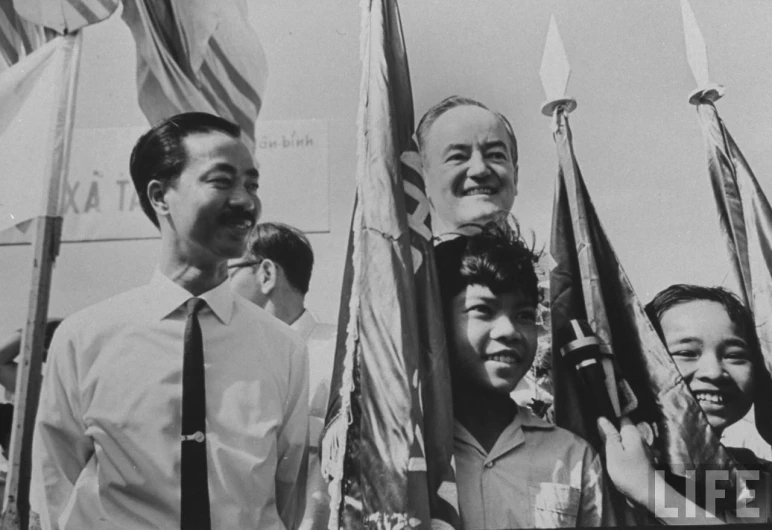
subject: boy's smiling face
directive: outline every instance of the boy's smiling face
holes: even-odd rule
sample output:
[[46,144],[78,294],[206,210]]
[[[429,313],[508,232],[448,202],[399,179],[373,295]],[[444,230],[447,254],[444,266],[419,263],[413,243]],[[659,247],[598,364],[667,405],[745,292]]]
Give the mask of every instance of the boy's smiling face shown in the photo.
[[661,315],[660,322],[668,349],[678,368],[706,415],[709,423],[718,433],[739,420],[747,413],[753,403],[754,385],[753,372],[754,366],[751,348],[721,304],[706,300],[696,300],[673,306]]
[[487,287],[472,283],[453,298],[450,309],[448,334],[450,338],[451,364],[454,382],[507,394],[511,392],[529,369],[533,362],[537,346],[536,304],[520,292],[495,294]]

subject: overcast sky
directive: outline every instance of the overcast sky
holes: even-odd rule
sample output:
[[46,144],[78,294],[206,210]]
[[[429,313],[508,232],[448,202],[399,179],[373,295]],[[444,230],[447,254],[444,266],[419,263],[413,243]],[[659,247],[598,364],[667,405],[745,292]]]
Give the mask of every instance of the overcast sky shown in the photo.
[[[660,289],[674,282],[721,284],[728,269],[708,180],[705,151],[695,112],[687,97],[696,86],[686,61],[679,2],[672,0],[648,1],[588,0],[555,1],[479,0],[404,0],[400,6],[411,72],[417,118],[436,101],[454,93],[474,97],[505,113],[513,123],[520,145],[520,187],[514,210],[524,226],[534,231],[537,241],[547,245],[557,162],[548,119],[539,113],[544,96],[538,76],[550,15],[555,13],[573,71],[567,92],[578,100],[578,109],[570,115],[577,158],[599,215],[640,297],[646,302]],[[270,73],[262,120],[324,120],[328,128],[330,233],[311,236],[318,262],[308,305],[326,322],[336,319],[346,237],[351,215],[356,142],[356,110],[359,85],[359,8],[349,0],[268,0],[250,2],[250,16],[266,51]],[[716,106],[767,194],[772,194],[772,131],[767,108],[772,77],[771,1],[700,0],[692,5],[708,46],[712,81],[726,85],[726,96]],[[129,31],[117,16],[85,32],[82,72],[76,111],[76,128],[145,126],[146,122],[137,105],[134,84],[134,46]],[[56,265],[50,313],[61,316],[147,280],[155,263],[158,240],[65,244]],[[32,248],[0,246],[0,333],[20,326],[25,318]],[[281,175],[263,175],[263,187],[282,186]],[[276,219],[288,205],[270,205]]]

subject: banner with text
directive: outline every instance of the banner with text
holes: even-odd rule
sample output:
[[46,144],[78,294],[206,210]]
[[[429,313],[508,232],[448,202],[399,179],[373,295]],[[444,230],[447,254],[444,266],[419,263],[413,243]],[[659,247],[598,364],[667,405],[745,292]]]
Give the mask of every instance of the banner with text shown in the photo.
[[[74,129],[68,178],[62,187],[61,210],[64,218],[62,240],[68,242],[158,238],[158,232],[142,211],[129,174],[129,157],[134,144],[147,127],[115,127],[117,128]],[[257,123],[255,156],[261,174],[259,195],[263,205],[262,221],[279,221],[296,227],[306,232],[329,232],[329,197],[327,123],[323,120],[300,120],[296,121],[263,121]],[[28,223],[0,232],[0,245],[31,243],[34,232]]]

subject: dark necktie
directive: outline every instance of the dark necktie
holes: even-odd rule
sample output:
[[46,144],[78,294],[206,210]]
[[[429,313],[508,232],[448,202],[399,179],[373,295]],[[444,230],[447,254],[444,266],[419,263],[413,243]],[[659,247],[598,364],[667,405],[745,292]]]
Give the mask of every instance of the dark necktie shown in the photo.
[[184,339],[184,348],[182,394],[181,486],[181,530],[210,529],[211,525],[208,485],[206,437],[206,406],[203,345],[201,330],[197,314],[207,304],[203,299],[193,298],[186,303],[187,315]]

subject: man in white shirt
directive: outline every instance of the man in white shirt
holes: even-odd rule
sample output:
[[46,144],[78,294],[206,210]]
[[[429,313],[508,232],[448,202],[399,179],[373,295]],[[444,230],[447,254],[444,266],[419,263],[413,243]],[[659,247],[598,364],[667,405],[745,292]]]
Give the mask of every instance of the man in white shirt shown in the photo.
[[[44,379],[33,445],[33,509],[39,513],[44,528],[177,528],[194,503],[186,502],[180,475],[186,468],[184,444],[205,444],[205,494],[209,500],[208,515],[187,526],[193,528],[296,528],[303,509],[307,461],[308,371],[306,348],[296,333],[233,293],[227,281],[227,260],[241,255],[261,209],[257,194],[259,173],[236,125],[218,117],[201,113],[186,113],[161,122],[139,139],[132,153],[130,170],[142,208],[161,233],[160,261],[150,284],[116,296],[67,318],[54,336]],[[182,433],[183,345],[191,343],[186,331],[186,308],[193,297],[206,302],[197,314],[203,350],[205,433]]]
[[329,502],[325,483],[320,471],[319,450],[319,441],[325,418],[335,352],[336,327],[332,325],[320,323],[305,307],[305,297],[308,291],[314,262],[313,250],[306,236],[295,228],[279,223],[262,223],[257,226],[249,243],[247,253],[244,258],[231,263],[231,285],[235,291],[283,321],[300,334],[308,346],[310,371],[310,416],[309,420],[310,448],[306,512],[301,528],[305,530],[313,528],[325,528],[329,513]]

